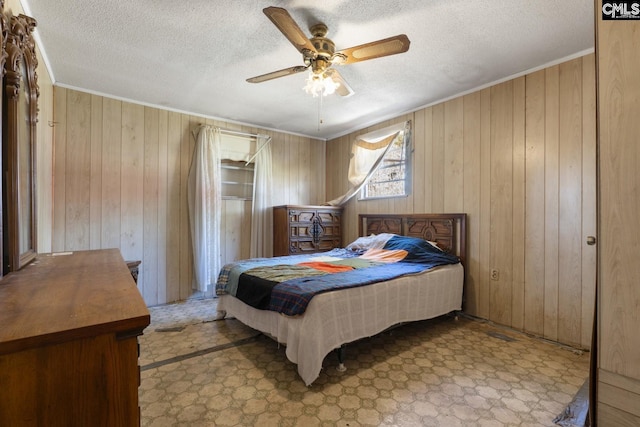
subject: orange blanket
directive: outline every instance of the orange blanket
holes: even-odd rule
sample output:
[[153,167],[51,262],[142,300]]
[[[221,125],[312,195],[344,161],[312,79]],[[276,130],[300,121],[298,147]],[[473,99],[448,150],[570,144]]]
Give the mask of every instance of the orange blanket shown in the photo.
[[360,256],[360,258],[381,262],[387,263],[391,263],[399,261],[405,258],[409,253],[405,250],[399,249],[395,250],[379,249],[373,248],[375,249],[370,249]]
[[304,266],[312,268],[329,273],[335,273],[348,271],[353,270],[353,267],[346,265],[341,265],[333,264],[328,262],[316,261],[310,261],[308,262],[299,263],[298,265]]

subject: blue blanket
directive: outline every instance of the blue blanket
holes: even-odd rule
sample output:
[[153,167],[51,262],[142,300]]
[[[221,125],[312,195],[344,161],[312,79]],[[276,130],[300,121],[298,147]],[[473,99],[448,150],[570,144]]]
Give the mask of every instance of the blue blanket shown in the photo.
[[[422,239],[395,235],[385,244],[384,249],[403,249],[409,253],[401,262],[381,265],[374,265],[345,272],[301,277],[279,282],[267,280],[243,273],[255,266],[296,264],[313,260],[313,256],[305,255],[249,260],[236,263],[225,266],[220,274],[216,289],[217,295],[228,293],[256,308],[272,310],[291,316],[303,314],[314,295],[334,290],[357,287],[392,279],[411,274],[422,272],[437,266],[458,263],[459,259],[455,256],[441,251]],[[341,249],[317,255],[345,258],[358,257],[361,253]]]

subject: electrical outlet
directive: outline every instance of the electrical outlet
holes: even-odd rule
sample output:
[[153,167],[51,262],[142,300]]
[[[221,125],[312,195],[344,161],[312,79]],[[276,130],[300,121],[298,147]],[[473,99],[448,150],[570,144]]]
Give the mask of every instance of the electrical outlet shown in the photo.
[[499,270],[495,269],[492,269],[490,273],[491,277],[491,280],[498,281],[499,279]]

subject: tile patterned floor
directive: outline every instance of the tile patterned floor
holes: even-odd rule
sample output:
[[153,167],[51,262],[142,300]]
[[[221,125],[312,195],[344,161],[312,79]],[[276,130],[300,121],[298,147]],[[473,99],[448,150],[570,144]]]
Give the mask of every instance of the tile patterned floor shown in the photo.
[[188,302],[150,308],[151,324],[140,339],[142,376],[140,391],[142,426],[306,426],[554,426],[552,419],[565,408],[588,376],[589,354],[555,345],[489,323],[463,317],[456,321],[450,316],[405,325],[382,334],[350,345],[347,350],[347,372],[336,371],[337,361],[333,354],[327,355],[320,377],[308,388],[297,375],[296,366],[287,360],[282,346],[233,319],[212,322],[215,312],[215,300],[194,300]]

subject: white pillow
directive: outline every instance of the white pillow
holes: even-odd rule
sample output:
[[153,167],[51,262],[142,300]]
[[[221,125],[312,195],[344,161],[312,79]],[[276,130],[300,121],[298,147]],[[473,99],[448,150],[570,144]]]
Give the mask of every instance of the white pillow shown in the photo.
[[382,249],[390,238],[394,236],[394,234],[386,233],[382,233],[377,235],[373,234],[369,236],[359,238],[354,241],[346,246],[346,249],[354,251],[374,249]]

